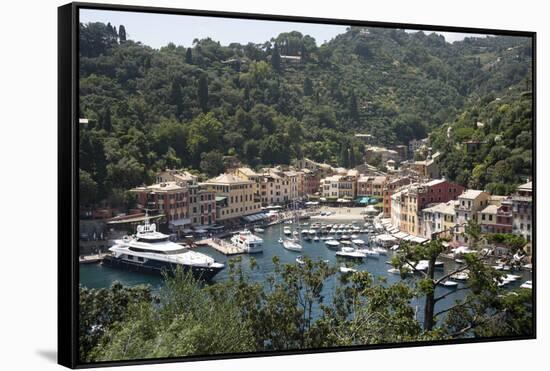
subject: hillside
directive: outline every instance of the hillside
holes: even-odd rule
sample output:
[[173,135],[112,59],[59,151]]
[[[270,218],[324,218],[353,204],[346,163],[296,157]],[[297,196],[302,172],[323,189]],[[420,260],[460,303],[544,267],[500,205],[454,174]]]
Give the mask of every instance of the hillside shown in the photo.
[[[422,138],[431,133],[435,147],[444,151],[445,175],[464,184],[475,182],[480,188],[490,183],[517,182],[531,170],[527,141],[531,134],[530,95],[524,92],[530,89],[531,44],[529,39],[513,37],[468,38],[461,42],[446,43],[441,36],[397,30],[349,28],[347,32],[320,46],[310,37],[297,32],[283,33],[261,45],[222,45],[210,39],[196,40],[190,48],[170,44],[158,50],[130,40],[110,25],[93,23],[81,26],[80,115],[89,119],[89,124],[81,125],[80,140],[81,186],[86,189],[87,203],[109,198],[113,202],[123,197],[124,190],[149,180],[156,169],[167,167],[188,167],[212,175],[223,169],[222,155],[234,154],[250,165],[289,163],[293,158],[305,156],[322,161],[348,166],[360,161],[363,147],[352,139],[353,133],[371,133],[381,145],[404,144],[413,138]],[[485,152],[465,155],[456,145],[475,137],[487,141]],[[506,151],[485,158],[483,153],[496,151],[493,146],[495,135]],[[445,138],[448,125],[453,125],[453,136]],[[482,129],[474,128],[478,120],[487,123]],[[300,56],[300,61],[290,60],[284,56]],[[468,176],[465,169],[478,169]],[[511,177],[501,176],[503,171],[512,173]]]

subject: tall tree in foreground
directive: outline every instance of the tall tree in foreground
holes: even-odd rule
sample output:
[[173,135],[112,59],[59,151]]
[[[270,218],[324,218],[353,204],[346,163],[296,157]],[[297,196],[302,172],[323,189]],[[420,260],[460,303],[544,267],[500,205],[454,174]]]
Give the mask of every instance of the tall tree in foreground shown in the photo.
[[[412,273],[421,277],[421,279],[414,279],[418,296],[424,297],[424,317],[423,328],[426,333],[437,330],[443,333],[445,337],[453,338],[466,337],[481,330],[487,336],[500,336],[496,334],[518,335],[532,333],[531,311],[527,310],[531,302],[530,296],[527,292],[517,296],[517,300],[508,297],[499,285],[502,281],[504,275],[497,271],[488,264],[489,249],[480,249],[479,241],[481,237],[479,225],[474,221],[470,220],[464,227],[472,253],[464,254],[464,263],[435,279],[435,262],[445,250],[441,240],[435,240],[423,245],[402,244],[399,254],[395,256],[392,261],[395,266],[400,268],[403,276]],[[442,294],[436,295],[436,288],[455,275],[460,273],[466,274],[468,278],[465,285]],[[468,290],[468,296],[436,312],[436,305],[444,299],[458,291]],[[491,335],[487,335],[496,322],[507,328],[507,331],[496,331]],[[417,270],[418,263],[422,260],[427,261],[427,270]],[[436,326],[439,320],[446,313],[445,325]],[[510,315],[511,310],[515,315]]]

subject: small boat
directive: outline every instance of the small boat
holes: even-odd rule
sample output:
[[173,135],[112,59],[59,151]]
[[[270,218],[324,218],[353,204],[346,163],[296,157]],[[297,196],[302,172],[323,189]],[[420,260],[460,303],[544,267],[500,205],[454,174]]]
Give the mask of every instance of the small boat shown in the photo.
[[336,252],[336,256],[341,257],[357,259],[362,259],[366,257],[366,254],[362,252],[358,251],[351,247],[342,247],[341,250]]
[[399,274],[401,273],[400,269],[396,268],[391,268],[387,270],[388,273],[395,274]]
[[360,237],[356,234],[352,234],[351,237],[353,239],[357,239]]
[[350,236],[348,235],[343,235],[340,237],[344,240],[349,240],[350,238]]
[[310,229],[308,232],[309,235],[314,235],[318,232],[314,229]]
[[397,251],[399,249],[399,245],[395,244],[397,245],[393,245],[390,249],[393,251]]
[[308,234],[309,230],[305,229],[301,231],[301,234],[305,235]]
[[351,246],[352,244],[352,242],[347,240],[344,240],[340,241],[340,243],[347,246]]
[[514,281],[519,280],[517,279],[521,279],[521,276],[518,275],[508,274],[505,276],[505,280]]
[[358,271],[356,269],[343,266],[342,265],[339,269],[341,273],[345,274],[354,273]]
[[434,264],[434,268],[437,269],[443,269],[444,267],[444,262],[442,261],[435,261]]
[[385,248],[381,247],[375,247],[371,249],[374,250],[372,251],[379,253],[381,255],[387,255],[387,250]]
[[329,240],[324,243],[330,248],[338,248],[340,246],[340,242],[333,240]]
[[318,241],[320,240],[318,236],[316,236],[312,239],[316,242],[320,242]]
[[447,287],[457,287],[458,285],[458,283],[454,281],[450,280],[446,280],[446,281],[442,283],[442,286]]
[[357,245],[364,245],[365,243],[365,241],[360,239],[353,239],[352,242]]
[[519,287],[521,288],[528,289],[532,289],[532,282],[533,281],[529,280],[525,282]]
[[285,235],[291,235],[292,233],[293,232],[289,229],[285,228],[283,232]]
[[415,266],[415,269],[419,271],[425,271],[428,269],[429,265],[429,261],[427,260],[419,260]]
[[466,271],[462,271],[464,272],[459,272],[452,275],[451,275],[450,279],[451,278],[454,280],[464,281],[468,279],[469,277],[469,273]]
[[305,261],[304,261],[302,256],[301,255],[296,258],[296,262],[301,265],[305,264]]
[[283,239],[281,238],[279,238],[278,241],[278,243],[283,243]]
[[295,236],[299,235],[298,231],[294,231],[291,233]]
[[265,230],[264,229],[259,227],[255,227],[254,230],[254,232],[261,233],[263,233]]
[[363,253],[368,257],[371,257],[376,258],[380,256],[381,255],[377,252],[371,249],[361,249],[357,251],[359,251]]
[[289,239],[285,239],[282,244],[284,248],[290,251],[302,251],[302,246],[299,244],[294,240]]
[[455,261],[455,262],[459,264],[465,264],[465,260],[464,259],[460,259],[458,258],[453,260]]

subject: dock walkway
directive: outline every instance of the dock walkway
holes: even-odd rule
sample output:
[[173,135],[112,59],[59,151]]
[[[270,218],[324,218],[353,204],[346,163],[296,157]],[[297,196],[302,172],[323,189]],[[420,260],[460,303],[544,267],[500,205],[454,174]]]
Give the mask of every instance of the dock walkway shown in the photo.
[[101,262],[106,255],[110,255],[107,253],[98,253],[100,254],[96,254],[79,256],[79,263],[84,264],[89,264]]
[[245,253],[245,249],[239,247],[217,238],[211,238],[202,240],[194,242],[198,246],[208,246],[212,248],[225,255],[233,255]]

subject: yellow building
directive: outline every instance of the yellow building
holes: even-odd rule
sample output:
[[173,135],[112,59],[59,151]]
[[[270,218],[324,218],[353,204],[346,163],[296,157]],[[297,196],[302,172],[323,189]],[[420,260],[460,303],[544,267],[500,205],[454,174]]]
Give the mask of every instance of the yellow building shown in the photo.
[[233,174],[242,179],[252,181],[254,182],[254,186],[255,202],[261,202],[260,190],[261,186],[261,175],[257,173],[251,169],[247,167],[241,167],[233,170]]
[[291,201],[297,199],[299,196],[299,186],[300,178],[299,173],[293,170],[288,170],[290,171],[284,171],[283,173],[288,183],[288,200]]
[[232,174],[222,174],[217,177],[211,179],[201,184],[216,194],[216,220],[221,221],[241,217],[260,212],[260,203],[255,200],[255,185],[254,181],[242,179]]

